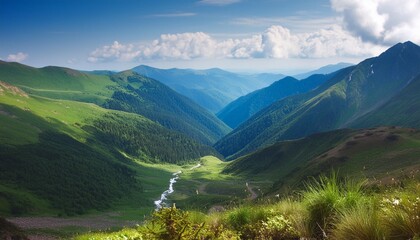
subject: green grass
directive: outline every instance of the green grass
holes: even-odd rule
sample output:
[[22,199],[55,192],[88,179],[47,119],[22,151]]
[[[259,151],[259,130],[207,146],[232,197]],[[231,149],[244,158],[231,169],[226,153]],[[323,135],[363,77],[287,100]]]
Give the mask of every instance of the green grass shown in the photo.
[[[172,161],[179,164],[196,161],[201,156],[213,151],[208,147],[200,144],[178,133],[169,130],[139,115],[103,109],[93,104],[64,100],[57,100],[34,96],[29,96],[19,89],[7,84],[2,83],[0,97],[0,155],[2,159],[0,163],[0,183],[14,185],[22,189],[22,193],[28,191],[50,203],[47,212],[68,215],[99,211],[116,208],[121,204],[122,209],[134,209],[139,216],[150,213],[154,202],[167,187],[170,174],[169,168],[180,168],[173,165],[169,167],[145,165],[140,162],[159,163]],[[20,207],[20,214],[37,214],[36,209],[23,206],[30,205],[24,194],[9,194],[0,200],[5,203],[1,214],[10,215],[16,213],[16,206]],[[123,215],[132,211],[125,210]]]

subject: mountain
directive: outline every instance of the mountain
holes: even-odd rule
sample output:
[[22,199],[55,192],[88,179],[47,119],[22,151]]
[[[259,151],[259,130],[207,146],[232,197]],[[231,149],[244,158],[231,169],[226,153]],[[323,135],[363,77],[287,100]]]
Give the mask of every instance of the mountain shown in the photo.
[[216,117],[187,98],[177,93],[168,87],[156,81],[131,72],[97,75],[61,67],[53,67],[35,68],[20,64],[0,61],[0,80],[19,87],[29,94],[56,99],[72,100],[97,104],[97,105],[113,109],[142,114],[170,129],[177,131],[203,143],[212,144],[227,133],[230,129]]
[[210,145],[228,133],[231,130],[215,116],[204,109],[186,97],[177,93],[165,85],[153,79],[148,78],[131,71],[127,71],[111,75],[112,82],[113,81],[123,88],[116,89],[112,96],[104,105],[107,108],[140,114],[168,128],[185,134],[203,143]]
[[392,126],[400,126],[420,128],[420,110],[420,75],[414,79],[399,93],[386,103],[377,109],[361,117],[351,124],[352,127],[362,128],[368,126],[379,126],[379,124],[383,125]]
[[307,92],[319,86],[331,76],[317,74],[300,81],[292,77],[286,77],[280,80],[279,80],[267,87],[253,92],[239,98],[229,104],[216,114],[218,117],[229,126],[234,129],[253,115],[264,108],[270,105],[274,102],[289,96]]
[[302,187],[302,183],[312,176],[316,176],[334,169],[338,171],[341,176],[366,177],[373,181],[386,180],[391,175],[410,175],[410,171],[419,167],[418,157],[420,153],[420,131],[413,129],[389,127],[376,128],[356,130],[344,129],[315,134],[302,139],[279,142],[250,154],[239,158],[229,163],[224,169],[225,173],[243,176],[248,179],[269,179],[275,182],[271,191],[285,191]]
[[[281,140],[302,138],[311,134],[350,126],[359,118],[377,109],[389,101],[406,87],[420,72],[420,47],[410,42],[395,45],[377,57],[368,59],[354,66],[340,70],[330,79],[314,90],[307,93],[292,96],[276,102],[256,114],[221,140],[215,144],[216,149],[225,156],[232,158],[248,153]],[[383,122],[376,122],[375,125],[381,125]]]
[[304,73],[292,76],[298,79],[304,79],[312,75],[317,74],[327,74],[332,73],[344,68],[351,66],[355,65],[354,64],[341,62],[340,63],[327,65],[315,70]]
[[230,102],[237,98],[255,90],[266,86],[278,79],[279,75],[271,74],[260,75],[256,74],[252,75],[243,75],[233,73],[216,68],[204,70],[182,69],[160,69],[142,65],[132,69],[133,71],[145,76],[159,81],[170,87],[179,93],[184,95],[193,100],[201,106],[210,111],[215,113],[221,109]]

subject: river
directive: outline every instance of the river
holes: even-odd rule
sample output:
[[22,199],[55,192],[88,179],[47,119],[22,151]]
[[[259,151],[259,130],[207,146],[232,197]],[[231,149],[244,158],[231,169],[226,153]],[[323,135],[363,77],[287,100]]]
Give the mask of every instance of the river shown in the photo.
[[[154,202],[157,211],[163,207],[167,206],[165,200],[167,200],[167,196],[175,191],[173,187],[179,178],[179,176],[182,172],[183,171],[179,171],[174,173],[173,172],[173,176],[169,181],[169,185],[168,189],[164,191],[161,195],[160,199],[155,201]],[[198,164],[190,168],[189,170],[193,170],[202,166],[201,163],[198,163]]]

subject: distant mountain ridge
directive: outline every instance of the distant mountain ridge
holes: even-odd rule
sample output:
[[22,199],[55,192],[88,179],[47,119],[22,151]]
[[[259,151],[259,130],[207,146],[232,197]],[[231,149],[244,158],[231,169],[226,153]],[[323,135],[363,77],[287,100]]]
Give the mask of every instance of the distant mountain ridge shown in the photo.
[[293,75],[296,79],[304,79],[312,75],[317,74],[327,74],[332,73],[344,68],[351,66],[355,65],[354,64],[341,62],[336,64],[331,64],[327,65],[315,70],[304,73]]
[[[267,146],[281,140],[300,138],[311,134],[350,126],[361,117],[373,111],[388,102],[410,83],[420,72],[420,47],[410,42],[397,44],[377,57],[368,59],[354,66],[338,71],[335,76],[327,81],[316,89],[310,92],[289,97],[274,103],[252,117],[246,122],[215,144],[216,149],[226,157],[234,158],[256,150],[262,147]],[[379,118],[377,124],[382,124]]]
[[217,114],[218,117],[229,126],[234,129],[235,128],[247,120],[256,113],[274,102],[289,96],[307,92],[319,86],[331,76],[318,74],[315,74],[303,80],[298,80],[292,77],[286,77],[275,82],[269,86],[241,97],[229,104],[219,112]]
[[170,87],[179,93],[188,97],[203,107],[212,112],[217,112],[226,105],[237,98],[255,90],[265,87],[284,76],[280,74],[238,74],[215,68],[205,70],[179,69],[174,68],[170,69],[159,69],[144,65],[140,65],[131,70],[145,76],[159,81]]

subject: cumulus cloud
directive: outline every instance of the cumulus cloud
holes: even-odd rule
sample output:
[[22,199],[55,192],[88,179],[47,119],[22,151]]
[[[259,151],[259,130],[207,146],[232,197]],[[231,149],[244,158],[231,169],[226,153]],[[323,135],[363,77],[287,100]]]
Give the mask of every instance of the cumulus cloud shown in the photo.
[[258,58],[272,58],[276,59],[295,58],[310,58],[366,56],[371,56],[379,53],[384,49],[369,43],[365,43],[359,38],[353,36],[341,27],[337,25],[324,29],[315,32],[294,34],[287,28],[277,25],[273,25],[260,34],[256,34],[247,38],[238,39],[217,40],[204,32],[173,34],[162,34],[160,38],[144,44],[122,44],[116,41],[111,45],[104,46],[93,51],[90,55],[88,61],[93,62],[120,61],[133,61],[146,59],[183,60],[187,60],[199,58],[231,58],[235,59]]
[[15,54],[9,54],[7,58],[7,61],[14,62],[21,62],[27,59],[28,55],[28,54],[20,52],[19,52]]
[[203,0],[199,1],[200,4],[213,5],[222,6],[229,5],[231,4],[240,2],[242,0]]
[[359,36],[365,41],[390,45],[398,42],[410,40],[419,43],[420,41],[420,0],[406,0],[402,1],[388,0],[330,0],[333,9],[342,14],[343,23],[346,29]]

